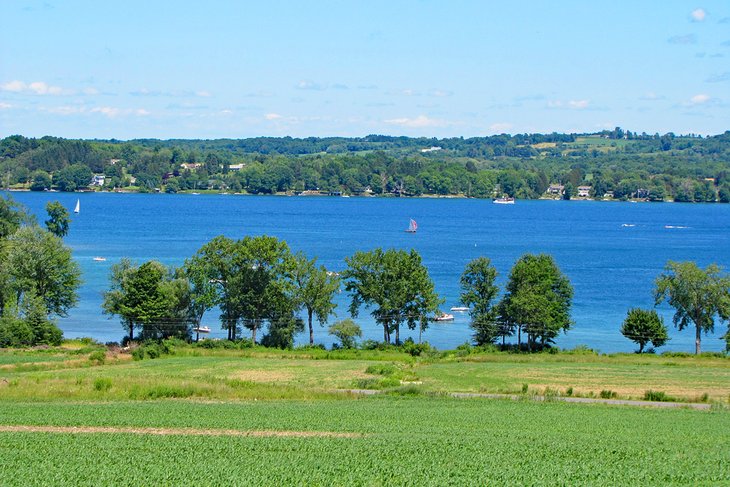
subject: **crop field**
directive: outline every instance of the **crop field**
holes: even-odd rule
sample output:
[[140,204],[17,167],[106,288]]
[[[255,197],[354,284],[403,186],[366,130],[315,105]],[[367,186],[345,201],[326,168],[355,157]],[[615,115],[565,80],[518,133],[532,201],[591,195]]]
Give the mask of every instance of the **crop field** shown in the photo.
[[664,410],[524,401],[465,400],[422,397],[376,397],[338,401],[254,401],[232,402],[154,401],[96,403],[32,403],[0,402],[0,460],[0,485],[214,484],[263,485],[301,484],[318,485],[362,485],[589,484],[618,485],[721,484],[730,482],[730,413],[723,411]]

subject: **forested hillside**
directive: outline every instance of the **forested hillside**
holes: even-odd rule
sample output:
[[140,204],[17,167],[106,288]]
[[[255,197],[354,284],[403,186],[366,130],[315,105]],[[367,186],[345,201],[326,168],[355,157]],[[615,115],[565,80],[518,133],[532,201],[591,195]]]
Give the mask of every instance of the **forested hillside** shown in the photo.
[[199,140],[74,140],[51,137],[36,139],[16,135],[0,140],[0,174],[2,186],[19,189],[72,191],[92,187],[105,190],[156,191],[176,192],[213,190],[259,194],[307,191],[338,194],[453,195],[488,198],[504,194],[520,198],[542,198],[551,184],[562,186],[554,191],[553,197],[577,197],[579,185],[587,187],[591,197],[635,198],[658,201],[730,202],[730,130],[718,136],[638,134],[618,128],[593,134],[525,134],[467,138],[418,138],[371,135],[360,138],[271,138]]

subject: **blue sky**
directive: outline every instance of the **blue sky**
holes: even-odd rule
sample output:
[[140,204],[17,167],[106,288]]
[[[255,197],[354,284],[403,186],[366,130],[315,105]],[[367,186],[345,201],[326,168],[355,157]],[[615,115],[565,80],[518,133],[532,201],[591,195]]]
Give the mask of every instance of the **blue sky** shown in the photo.
[[725,0],[644,2],[530,1],[403,0],[335,1],[148,1],[2,0],[0,10],[0,135],[53,136],[89,138],[206,138],[267,136],[360,136],[376,134],[446,137],[536,132],[592,132],[617,126],[634,131],[715,134],[730,130],[730,3]]

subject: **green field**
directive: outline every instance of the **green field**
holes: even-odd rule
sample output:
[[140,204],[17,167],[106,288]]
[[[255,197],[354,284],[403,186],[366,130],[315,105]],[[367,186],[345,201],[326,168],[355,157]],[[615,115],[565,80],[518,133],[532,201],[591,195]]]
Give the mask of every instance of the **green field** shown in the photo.
[[[277,485],[419,485],[550,484],[607,485],[730,484],[730,358],[575,354],[440,353],[417,358],[398,351],[246,350],[209,350],[181,348],[174,355],[152,360],[132,361],[129,355],[109,353],[103,365],[75,349],[0,353],[0,485],[160,485],[200,484]],[[610,388],[621,398],[639,398],[648,389],[663,391],[683,401],[704,400],[712,404],[711,411],[591,404],[570,404],[553,400],[570,389],[574,395],[595,396]],[[443,394],[451,391],[521,393],[526,383],[528,391],[523,400],[457,399]],[[384,394],[368,397],[340,391],[362,385],[385,389]],[[532,394],[547,394],[544,401],[532,401]]]

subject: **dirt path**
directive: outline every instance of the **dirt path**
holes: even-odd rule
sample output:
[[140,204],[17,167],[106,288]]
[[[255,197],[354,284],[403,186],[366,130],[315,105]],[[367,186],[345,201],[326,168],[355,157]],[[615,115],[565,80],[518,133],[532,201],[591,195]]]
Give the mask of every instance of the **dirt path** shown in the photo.
[[322,437],[347,438],[362,437],[363,434],[339,432],[307,431],[244,430],[216,429],[170,428],[130,427],[81,426],[21,425],[0,425],[0,432],[62,433],[80,434],[89,433],[119,434],[156,435],[210,436],[272,437],[295,437],[299,438]]

